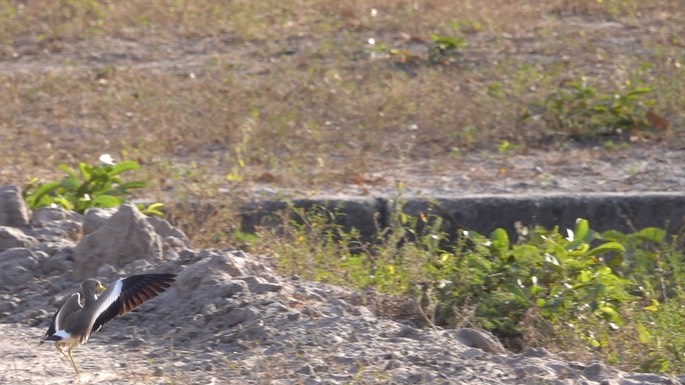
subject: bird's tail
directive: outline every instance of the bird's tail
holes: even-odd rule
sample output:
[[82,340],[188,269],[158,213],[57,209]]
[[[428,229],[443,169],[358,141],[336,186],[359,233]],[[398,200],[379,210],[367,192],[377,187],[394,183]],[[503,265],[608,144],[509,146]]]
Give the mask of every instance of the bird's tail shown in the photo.
[[65,337],[55,333],[56,334],[52,334],[39,341],[38,345],[41,345],[47,341],[57,342],[62,341]]

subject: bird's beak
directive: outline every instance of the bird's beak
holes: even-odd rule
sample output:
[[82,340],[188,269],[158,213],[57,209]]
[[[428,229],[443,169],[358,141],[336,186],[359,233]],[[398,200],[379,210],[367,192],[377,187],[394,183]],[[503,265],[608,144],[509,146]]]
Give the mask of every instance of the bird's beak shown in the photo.
[[97,289],[97,294],[100,294],[106,290],[106,286],[105,288],[101,283],[99,283]]

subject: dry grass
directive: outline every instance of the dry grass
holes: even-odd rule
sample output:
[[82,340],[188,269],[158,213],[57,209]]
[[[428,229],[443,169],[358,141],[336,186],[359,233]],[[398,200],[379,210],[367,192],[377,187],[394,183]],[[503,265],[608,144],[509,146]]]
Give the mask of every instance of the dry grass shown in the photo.
[[[682,144],[684,61],[685,5],[677,0],[642,2],[636,0],[516,1],[447,1],[345,0],[341,1],[301,0],[296,2],[258,1],[128,1],[65,0],[61,1],[3,2],[0,6],[0,38],[3,42],[0,71],[0,133],[0,183],[23,184],[29,176],[54,177],[56,164],[95,160],[103,152],[139,161],[159,200],[216,197],[219,187],[234,193],[255,182],[285,187],[315,187],[352,183],[364,172],[393,168],[403,162],[426,162],[428,169],[448,168],[460,152],[495,149],[501,139],[535,148],[556,143],[559,135],[538,123],[519,119],[528,103],[539,100],[567,79],[588,75],[599,90],[646,84],[655,89],[656,111],[670,120],[673,143]],[[470,44],[453,57],[430,58],[431,34],[462,37]]]

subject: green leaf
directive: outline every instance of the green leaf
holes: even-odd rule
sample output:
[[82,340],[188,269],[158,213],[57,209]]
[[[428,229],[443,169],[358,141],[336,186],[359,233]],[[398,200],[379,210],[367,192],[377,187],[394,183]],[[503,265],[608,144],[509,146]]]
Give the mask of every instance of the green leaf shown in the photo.
[[589,285],[588,284],[592,279],[592,273],[588,270],[581,270],[578,274],[575,281],[579,282],[573,286],[573,290],[575,290],[582,287]]
[[81,162],[78,166],[80,172],[84,181],[87,181],[92,179],[93,175],[92,171],[92,167],[91,167],[85,163]]
[[585,219],[579,218],[576,221],[576,223],[574,232],[575,234],[575,238],[573,239],[578,239],[585,240],[589,233],[590,228],[589,225],[589,221]]
[[409,216],[407,213],[401,212],[399,214],[399,218],[400,222],[402,225],[406,225],[409,221]]
[[589,256],[593,256],[605,253],[612,252],[625,252],[625,247],[617,242],[607,242],[596,247],[588,251],[587,254]]
[[143,188],[147,186],[147,182],[145,181],[131,181],[133,182],[128,182],[120,184],[118,187],[121,189],[125,190],[139,188]]
[[497,228],[491,233],[490,238],[492,243],[492,247],[499,257],[503,257],[507,255],[509,250],[510,244],[508,234],[505,230],[501,228]]
[[55,197],[51,202],[67,210],[74,210],[75,206],[73,202],[65,197],[59,196],[60,197]]
[[76,170],[74,170],[66,165],[62,164],[60,164],[57,168],[62,171],[69,175],[71,177],[75,179],[79,178],[78,177],[75,171]]
[[564,245],[564,249],[568,251],[574,250],[580,246],[585,244],[582,239],[575,239],[575,235],[573,240],[569,242]]
[[441,49],[453,49],[467,46],[468,45],[467,41],[463,38],[455,36],[445,36],[439,35],[432,33],[431,38],[437,46],[438,45]]
[[622,325],[624,322],[622,318],[613,305],[599,305],[598,309],[604,318],[613,322],[618,325]]
[[512,293],[517,300],[517,301],[521,303],[521,304],[530,305],[530,302],[529,297],[527,292],[517,284],[511,284],[507,285],[507,287],[510,293]]
[[123,172],[130,170],[136,170],[140,168],[139,164],[137,162],[133,161],[125,161],[118,163],[112,167],[111,171],[109,171],[109,175],[117,175]]
[[646,241],[657,243],[659,244],[663,242],[666,235],[665,230],[657,228],[652,227],[648,227],[641,230],[634,235]]
[[600,238],[603,239],[610,241],[616,241],[621,243],[625,243],[627,238],[628,238],[628,235],[616,230],[608,230],[606,231],[605,231],[600,234]]
[[649,342],[651,338],[651,336],[647,328],[642,324],[638,322],[635,326],[636,330],[638,334],[638,338],[640,342],[645,344]]
[[632,90],[628,93],[627,92],[626,97],[631,97],[644,94],[651,93],[652,91],[652,89],[647,87],[639,87]]
[[577,218],[575,228],[573,232],[573,236],[571,240],[563,247],[567,250],[573,250],[591,241],[592,237],[592,232],[590,231],[589,222],[586,220],[581,218]]
[[529,292],[531,296],[532,294],[533,296],[545,290],[540,286],[533,286],[529,288]]
[[474,231],[464,231],[465,236],[476,244],[481,246],[485,246],[485,245],[490,243],[490,240],[489,240],[484,236]]
[[158,202],[156,203],[151,204],[145,208],[142,204],[138,205],[139,210],[144,214],[147,215],[163,216],[165,214],[160,210],[164,205]]
[[659,311],[659,307],[660,303],[655,299],[653,299],[650,301],[650,305],[643,307],[644,310],[651,312],[655,312]]
[[539,248],[532,245],[525,244],[523,245],[514,245],[511,250],[511,254],[517,259],[521,259],[530,260],[532,259],[539,260],[540,250]]
[[110,195],[101,195],[94,198],[91,205],[93,207],[102,207],[106,208],[117,207],[124,201]]
[[27,199],[27,203],[29,203],[29,206],[33,209],[49,204],[49,201],[45,202],[44,203],[43,199],[46,195],[53,191],[60,186],[60,182],[49,182],[39,186],[35,192]]

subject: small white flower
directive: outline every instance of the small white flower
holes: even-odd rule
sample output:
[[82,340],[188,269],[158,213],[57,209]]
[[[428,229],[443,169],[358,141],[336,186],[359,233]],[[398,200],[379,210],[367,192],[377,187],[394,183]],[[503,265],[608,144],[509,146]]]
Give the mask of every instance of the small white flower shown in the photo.
[[115,163],[114,159],[108,154],[102,154],[99,158],[99,162],[103,165],[114,165]]
[[569,241],[573,241],[575,236],[574,232],[570,229],[567,229],[567,234],[569,235],[565,238]]

